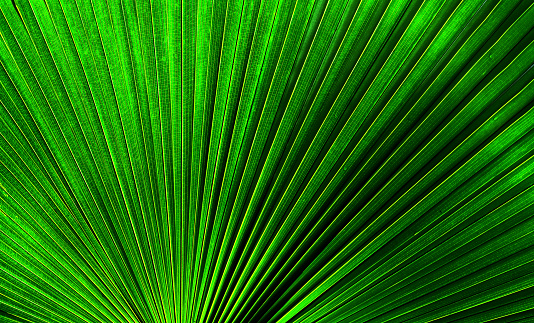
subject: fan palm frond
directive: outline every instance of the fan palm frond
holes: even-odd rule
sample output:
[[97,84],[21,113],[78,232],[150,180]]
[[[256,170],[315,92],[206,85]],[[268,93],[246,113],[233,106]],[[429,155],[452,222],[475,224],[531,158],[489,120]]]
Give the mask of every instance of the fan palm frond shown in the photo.
[[534,322],[534,5],[529,0],[216,0],[210,1],[128,0],[0,0],[0,322],[441,322]]

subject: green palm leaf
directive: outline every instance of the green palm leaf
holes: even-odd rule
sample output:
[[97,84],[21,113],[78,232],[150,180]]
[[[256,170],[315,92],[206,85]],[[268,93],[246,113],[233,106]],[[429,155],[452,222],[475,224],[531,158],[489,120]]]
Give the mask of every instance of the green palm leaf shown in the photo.
[[534,6],[530,0],[391,0],[216,0],[212,1],[44,0],[1,0],[0,9],[0,321],[5,322],[505,322],[534,321]]

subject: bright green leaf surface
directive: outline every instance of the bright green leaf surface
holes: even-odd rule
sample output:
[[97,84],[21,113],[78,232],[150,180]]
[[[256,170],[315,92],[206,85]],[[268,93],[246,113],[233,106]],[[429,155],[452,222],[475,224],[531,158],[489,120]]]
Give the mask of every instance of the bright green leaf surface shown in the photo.
[[534,6],[531,1],[511,0],[224,0],[180,1],[158,0],[0,0],[0,322],[490,322],[534,322]]

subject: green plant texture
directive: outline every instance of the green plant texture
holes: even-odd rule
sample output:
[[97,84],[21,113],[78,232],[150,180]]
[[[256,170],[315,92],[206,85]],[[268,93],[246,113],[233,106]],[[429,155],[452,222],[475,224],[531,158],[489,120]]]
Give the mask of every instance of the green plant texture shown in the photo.
[[240,323],[383,322],[534,322],[534,13],[533,0],[0,0],[0,322]]

